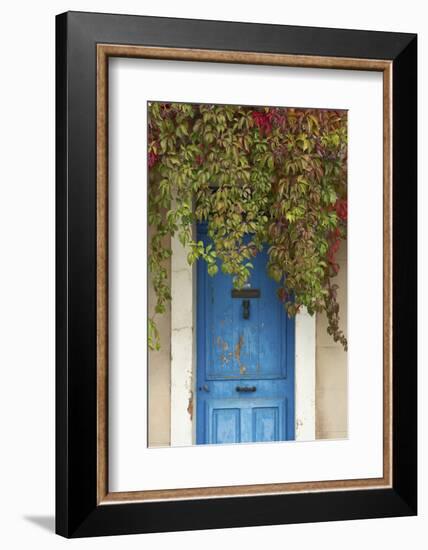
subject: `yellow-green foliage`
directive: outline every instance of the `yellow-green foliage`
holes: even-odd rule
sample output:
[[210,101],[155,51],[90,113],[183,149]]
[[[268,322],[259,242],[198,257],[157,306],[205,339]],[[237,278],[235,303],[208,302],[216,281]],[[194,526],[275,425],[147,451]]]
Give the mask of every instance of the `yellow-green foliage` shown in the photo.
[[[171,296],[167,277],[166,262],[172,252],[161,244],[165,236],[177,234],[182,244],[189,248],[188,259],[189,264],[201,259],[207,262],[209,275],[215,276],[219,269],[234,276],[234,284],[238,288],[245,284],[253,267],[251,261],[264,244],[268,245],[268,272],[279,284],[278,296],[291,317],[304,305],[310,314],[325,311],[329,321],[328,332],[347,349],[346,339],[339,327],[339,307],[336,300],[337,286],[331,282],[339,270],[335,257],[341,239],[346,238],[347,198],[347,111],[217,105],[201,105],[157,102],[149,104],[148,153],[149,175],[149,223],[155,230],[150,244],[149,267],[157,299],[155,314],[149,321],[149,344],[152,349],[159,349],[159,335],[156,328],[155,315],[164,313]],[[192,224],[204,221],[208,223],[208,231],[212,244],[207,246],[192,239]]]

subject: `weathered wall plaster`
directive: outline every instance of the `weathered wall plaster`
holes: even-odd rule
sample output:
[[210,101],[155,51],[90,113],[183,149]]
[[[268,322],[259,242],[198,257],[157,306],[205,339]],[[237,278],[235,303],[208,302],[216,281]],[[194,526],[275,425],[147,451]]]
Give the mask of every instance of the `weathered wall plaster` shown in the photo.
[[[156,317],[161,338],[161,350],[148,353],[148,378],[149,382],[148,395],[148,406],[149,410],[148,421],[148,434],[149,446],[170,446],[170,414],[169,414],[171,402],[170,390],[171,376],[170,360],[171,354],[171,316],[169,306],[167,312],[163,315]],[[149,311],[153,313],[155,302],[155,296],[153,291],[151,291],[151,282],[149,276]],[[168,276],[170,277],[170,270],[171,264],[169,260],[168,265]],[[164,245],[169,247],[169,239],[165,239]]]
[[[346,438],[348,434],[348,411],[347,407],[348,385],[347,354],[343,349],[340,343],[335,343],[326,330],[327,320],[325,315],[318,315],[316,326],[316,433],[317,439],[329,439]],[[347,305],[347,246],[344,242],[338,252],[337,258],[340,268],[336,283],[339,285],[338,300],[340,308],[340,325],[346,335]]]

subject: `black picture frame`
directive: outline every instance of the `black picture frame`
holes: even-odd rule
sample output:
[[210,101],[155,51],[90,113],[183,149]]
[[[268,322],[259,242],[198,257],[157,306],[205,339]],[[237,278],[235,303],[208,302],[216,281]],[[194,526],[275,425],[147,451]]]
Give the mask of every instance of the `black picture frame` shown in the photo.
[[[415,515],[417,511],[417,299],[416,292],[417,198],[417,35],[410,34],[119,15],[69,12],[56,17],[56,375],[56,533],[66,537],[78,537],[356,519]],[[393,413],[392,436],[392,487],[379,489],[341,490],[255,496],[99,504],[97,500],[97,403],[96,224],[97,120],[96,90],[97,68],[96,48],[99,43],[244,52],[277,53],[293,55],[391,61],[393,101],[392,116],[392,279],[392,395]]]

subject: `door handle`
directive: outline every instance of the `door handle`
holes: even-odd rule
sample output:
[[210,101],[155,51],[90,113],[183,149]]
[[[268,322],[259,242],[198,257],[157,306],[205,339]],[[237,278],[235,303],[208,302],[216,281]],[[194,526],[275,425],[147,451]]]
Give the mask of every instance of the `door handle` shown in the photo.
[[248,320],[250,317],[250,300],[246,299],[242,301],[243,311],[243,319]]
[[207,384],[203,384],[205,385],[199,387],[199,391],[211,392],[210,391],[209,386]]
[[255,392],[257,388],[255,387],[257,386],[236,386],[236,390],[237,392],[248,393]]

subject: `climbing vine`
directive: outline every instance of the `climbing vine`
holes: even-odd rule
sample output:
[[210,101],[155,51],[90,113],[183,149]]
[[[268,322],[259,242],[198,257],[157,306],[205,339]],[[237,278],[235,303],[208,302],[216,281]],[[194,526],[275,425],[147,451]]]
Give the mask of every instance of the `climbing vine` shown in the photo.
[[[339,325],[338,285],[332,281],[340,269],[336,257],[341,240],[346,238],[347,216],[347,111],[202,104],[168,103],[152,102],[148,110],[148,162],[149,168],[148,221],[153,230],[149,253],[149,268],[156,299],[154,314],[149,320],[149,345],[152,350],[160,347],[156,316],[164,313],[171,298],[166,263],[171,254],[170,248],[164,246],[165,237],[176,235],[188,251],[187,261],[191,264],[200,259],[206,262],[209,275],[215,276],[219,269],[233,276],[235,288],[242,288],[253,269],[252,259],[262,250],[263,244],[268,246],[268,273],[278,284],[278,298],[292,317],[305,305],[310,315],[325,311],[328,321],[327,332],[347,350],[347,341]],[[207,222],[211,244],[194,241],[192,228],[195,222]]]

